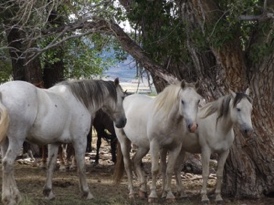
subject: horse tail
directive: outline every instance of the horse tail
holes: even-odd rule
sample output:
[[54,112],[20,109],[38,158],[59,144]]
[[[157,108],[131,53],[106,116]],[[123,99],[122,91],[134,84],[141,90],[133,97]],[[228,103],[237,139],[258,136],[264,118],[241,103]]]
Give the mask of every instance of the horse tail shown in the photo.
[[115,166],[113,178],[115,184],[119,184],[124,173],[124,164],[123,157],[121,149],[121,146],[119,141],[118,139],[117,146],[117,154]]
[[7,132],[9,125],[10,120],[7,108],[2,104],[2,93],[0,93],[0,143],[2,143],[5,139],[7,136]]

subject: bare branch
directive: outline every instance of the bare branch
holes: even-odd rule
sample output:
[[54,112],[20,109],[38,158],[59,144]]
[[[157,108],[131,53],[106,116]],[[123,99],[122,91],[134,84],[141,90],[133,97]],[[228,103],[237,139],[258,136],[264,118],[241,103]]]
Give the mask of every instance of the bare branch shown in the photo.
[[248,21],[260,21],[270,19],[274,19],[274,13],[268,13],[270,12],[266,13],[265,13],[261,15],[241,15],[239,16],[239,20]]

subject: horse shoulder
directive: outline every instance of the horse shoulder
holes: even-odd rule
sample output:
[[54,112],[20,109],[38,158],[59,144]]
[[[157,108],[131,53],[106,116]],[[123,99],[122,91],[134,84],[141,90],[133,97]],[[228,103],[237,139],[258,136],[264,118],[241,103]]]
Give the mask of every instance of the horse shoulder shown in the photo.
[[212,152],[216,151],[225,150],[229,149],[233,142],[234,138],[234,133],[232,128],[228,133],[224,134],[223,130],[219,127],[218,128],[217,117],[217,113],[213,113],[213,114],[205,118],[201,119],[198,120],[199,126],[198,132],[199,136],[199,142],[201,147],[206,147],[211,148]]

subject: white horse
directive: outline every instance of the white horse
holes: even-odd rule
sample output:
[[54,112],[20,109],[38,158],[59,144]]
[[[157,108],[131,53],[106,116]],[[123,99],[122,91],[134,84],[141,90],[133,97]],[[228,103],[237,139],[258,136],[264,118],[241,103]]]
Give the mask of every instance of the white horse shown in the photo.
[[[181,196],[185,196],[182,186],[181,177],[181,166],[184,161],[185,152],[196,153],[201,153],[202,159],[202,171],[203,183],[201,193],[202,199],[202,203],[209,204],[209,200],[207,196],[207,184],[209,173],[209,161],[212,153],[218,153],[219,157],[217,171],[217,180],[215,193],[216,197],[215,199],[217,203],[222,203],[223,200],[221,196],[221,185],[223,177],[223,171],[226,160],[229,153],[229,150],[233,143],[234,139],[234,135],[233,126],[238,123],[240,130],[247,134],[251,133],[253,129],[251,120],[252,104],[249,95],[249,89],[247,89],[245,93],[234,93],[232,90],[230,95],[227,95],[207,104],[198,111],[198,119],[199,129],[195,134],[187,133],[182,136],[183,140],[182,149],[175,166],[175,172],[177,184],[177,190]],[[166,159],[167,150],[163,150],[161,154],[161,158],[163,182],[163,188],[168,181],[165,179]]]
[[0,137],[2,156],[3,181],[2,188],[2,200],[4,204],[10,205],[17,204],[22,200],[14,177],[14,162],[17,155],[25,140],[42,145],[49,144],[48,155],[48,164],[47,177],[43,192],[45,197],[49,199],[53,199],[54,195],[52,191],[52,177],[57,157],[58,147],[60,143],[72,143],[75,149],[80,183],[80,188],[85,198],[90,199],[94,197],[90,192],[86,179],[84,158],[86,147],[86,137],[90,129],[91,121],[96,111],[101,108],[109,114],[114,121],[116,126],[121,128],[125,125],[126,121],[124,110],[122,104],[124,94],[117,78],[115,81],[90,80],[70,81],[65,81],[58,84],[49,89],[40,89],[29,83],[22,81],[12,81],[5,83],[0,86],[0,114],[1,118],[0,123]]
[[[159,161],[160,149],[168,149],[170,157],[168,163],[168,168],[167,173],[168,177],[167,182],[171,181],[171,175],[173,172],[176,159],[180,152],[183,141],[182,136],[189,132],[195,132],[198,126],[196,122],[196,118],[198,110],[198,106],[201,96],[196,91],[197,83],[196,87],[183,81],[177,84],[168,86],[154,98],[144,95],[134,94],[126,97],[123,103],[127,119],[127,125],[122,129],[115,128],[116,135],[120,143],[123,156],[123,160],[121,160],[121,155],[118,154],[115,171],[115,181],[118,182],[121,178],[124,166],[128,177],[129,197],[133,199],[134,195],[132,180],[132,173],[130,165],[131,162],[129,154],[130,150],[130,142],[137,146],[138,148],[136,153],[132,160],[134,164],[140,183],[140,196],[143,197],[147,190],[145,177],[140,165],[143,157],[150,151],[152,163],[152,181],[151,192],[149,196],[149,201],[152,202],[157,198],[156,189],[156,178],[159,171]],[[171,191],[167,197],[173,199],[174,197]]]

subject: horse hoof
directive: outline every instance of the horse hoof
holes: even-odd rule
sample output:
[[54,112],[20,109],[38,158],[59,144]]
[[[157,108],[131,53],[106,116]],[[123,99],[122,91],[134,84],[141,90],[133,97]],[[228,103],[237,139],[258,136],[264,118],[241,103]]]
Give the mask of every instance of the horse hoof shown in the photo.
[[41,166],[40,164],[40,168],[43,170],[46,170],[47,168],[47,166],[43,164]]
[[216,203],[218,205],[223,205],[223,200],[217,200]]
[[48,188],[44,188],[43,193],[44,196],[46,200],[51,200],[55,199],[55,195],[53,194],[52,190]]
[[202,201],[202,205],[209,205],[210,203],[208,200],[206,201]]
[[66,167],[59,167],[59,171],[62,172],[66,172]]
[[150,198],[152,197],[148,198],[148,203],[156,203],[157,202],[157,198]]
[[140,190],[139,191],[139,198],[143,199],[146,198],[147,198],[147,193]]
[[90,200],[90,199],[94,199],[94,196],[89,192],[85,197],[85,199]]
[[134,194],[129,194],[129,199],[131,200],[135,199],[135,198]]
[[6,205],[15,205],[19,204],[22,200],[22,198],[20,194],[19,193],[12,196],[7,197],[9,196],[3,196],[2,201],[3,204]]
[[169,205],[170,204],[176,202],[176,199],[174,198],[167,198],[166,201]]
[[55,199],[55,195],[52,193],[51,193],[47,196],[45,196],[45,199],[48,200],[54,200]]
[[77,169],[77,167],[76,166],[72,166],[68,169],[71,171],[76,171]]

